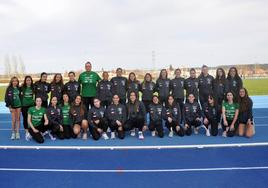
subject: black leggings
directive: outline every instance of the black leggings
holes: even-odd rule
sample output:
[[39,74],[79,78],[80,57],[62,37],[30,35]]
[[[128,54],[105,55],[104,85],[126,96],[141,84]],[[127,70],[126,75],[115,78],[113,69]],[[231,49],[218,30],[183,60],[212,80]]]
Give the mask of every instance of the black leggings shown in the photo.
[[148,127],[150,131],[154,131],[156,130],[157,132],[159,137],[162,138],[164,137],[164,132],[162,124],[162,120],[155,120],[157,121],[150,120],[150,123]]
[[28,120],[27,122],[28,116],[28,108],[29,110],[30,106],[23,106],[21,109],[22,114],[23,118],[23,125],[25,130],[29,129],[28,128]]
[[188,124],[188,126],[185,130],[185,134],[188,136],[190,136],[192,133],[192,127],[196,127],[194,128],[201,126],[201,121],[197,120],[191,120],[193,121],[186,120],[186,124]]
[[82,100],[87,111],[90,109],[88,108],[93,106],[93,101],[94,97],[82,97]]
[[128,119],[124,125],[124,130],[127,131],[134,129],[134,128],[138,128],[140,132],[141,130],[142,132],[145,121],[144,117],[139,117],[132,119]]
[[122,130],[119,130],[119,126],[117,125],[116,121],[112,120],[113,121],[109,121],[109,126],[111,130],[111,132],[113,132],[117,131],[118,135],[118,136],[120,139],[124,139],[125,135],[124,128],[123,130],[124,125],[122,125]]
[[[60,138],[61,137],[65,137],[64,138],[68,139],[72,138],[76,138],[76,135],[74,135],[73,130],[73,128],[69,125],[63,125],[63,133],[62,132],[58,133],[61,134]],[[63,136],[62,135],[63,134]]]
[[[183,113],[182,115],[184,104],[184,98],[179,98],[175,99],[176,103],[179,104],[180,108],[181,117],[182,117],[183,117]],[[180,124],[181,124],[183,119],[181,118],[181,120]]]
[[54,137],[55,135],[60,139],[64,139],[64,131],[60,131],[60,125],[58,124],[49,123],[48,128],[50,131],[51,129],[51,133]]
[[218,134],[218,121],[214,119],[208,119],[208,124],[205,124],[204,122],[205,127],[208,128],[209,126],[210,124],[211,126],[211,135],[213,136],[217,136]]
[[47,127],[46,127],[42,124],[36,127],[34,128],[40,131],[36,133],[35,133],[32,128],[30,128],[28,129],[31,136],[32,136],[33,140],[34,140],[38,143],[44,143],[44,139],[42,135],[42,133],[44,133],[47,129]]
[[227,127],[229,127],[229,130],[228,128],[226,135],[229,137],[233,137],[234,136],[236,131],[238,127],[238,123],[236,120],[234,127],[234,129],[232,130],[230,130],[230,125],[231,125],[233,120],[227,120],[228,126],[227,126],[224,125],[224,121],[222,121],[222,127],[223,131],[226,131]]
[[[170,132],[172,126],[173,131],[176,132],[177,135],[182,137],[183,135],[184,137],[184,129],[180,126],[178,122],[173,122],[175,121],[170,122],[166,121],[166,126],[169,130]],[[179,130],[177,131],[176,127],[179,126]]]
[[108,127],[107,121],[106,123],[104,120],[100,120],[99,124],[96,124],[94,123],[89,126],[89,130],[94,140],[99,140],[101,136],[101,135],[98,131],[97,129],[99,128],[100,129],[104,132],[106,132]]
[[143,103],[145,107],[147,113],[150,111],[149,106],[150,105],[152,101],[150,100],[142,100]]

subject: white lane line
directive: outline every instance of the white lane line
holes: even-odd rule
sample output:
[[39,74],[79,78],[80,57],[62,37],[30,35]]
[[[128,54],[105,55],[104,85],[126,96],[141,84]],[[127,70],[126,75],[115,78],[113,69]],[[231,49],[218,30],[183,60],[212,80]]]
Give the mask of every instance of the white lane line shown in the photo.
[[0,145],[0,149],[47,149],[66,150],[115,150],[134,149],[132,150],[139,149],[192,149],[201,148],[199,149],[206,148],[216,148],[237,147],[243,147],[268,146],[268,142],[259,142],[255,143],[241,143],[221,144],[211,144],[181,145],[161,145],[133,146],[25,146],[5,145]]
[[254,166],[252,167],[234,167],[214,168],[199,168],[171,169],[121,169],[104,169],[102,170],[96,169],[49,169],[43,168],[45,169],[39,168],[0,168],[0,171],[14,171],[33,172],[60,172],[79,173],[155,173],[153,172],[159,173],[164,172],[162,173],[171,172],[192,172],[211,171],[224,171],[243,170],[268,170],[268,166]]

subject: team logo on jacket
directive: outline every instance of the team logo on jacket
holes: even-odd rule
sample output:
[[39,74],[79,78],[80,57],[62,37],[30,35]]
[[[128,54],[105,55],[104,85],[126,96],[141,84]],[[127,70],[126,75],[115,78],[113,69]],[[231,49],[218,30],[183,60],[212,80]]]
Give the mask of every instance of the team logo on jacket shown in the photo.
[[125,86],[125,80],[121,80],[122,85]]
[[46,91],[48,91],[48,86],[46,85],[44,86]]
[[178,109],[177,108],[173,108],[174,114],[177,115],[178,113]]
[[120,106],[118,109],[118,113],[121,114],[122,114],[122,108]]
[[195,82],[195,85],[197,89],[198,87],[198,82]]
[[209,78],[207,78],[207,82],[210,86],[211,82],[211,79]]
[[74,85],[76,91],[78,91],[78,87],[80,87],[78,85]]
[[111,89],[111,85],[109,84],[107,84],[107,89],[110,90]]
[[154,86],[153,85],[151,82],[149,85],[149,89],[152,91]]
[[184,81],[182,81],[180,82],[182,87],[183,87],[184,83]]
[[193,106],[192,109],[193,107],[193,112],[196,113],[197,111],[197,106]]
[[233,86],[236,87],[237,83],[236,81],[233,81]]
[[104,116],[104,112],[102,111],[100,111],[101,118],[102,117]]
[[169,87],[169,81],[165,81],[166,88],[167,87]]

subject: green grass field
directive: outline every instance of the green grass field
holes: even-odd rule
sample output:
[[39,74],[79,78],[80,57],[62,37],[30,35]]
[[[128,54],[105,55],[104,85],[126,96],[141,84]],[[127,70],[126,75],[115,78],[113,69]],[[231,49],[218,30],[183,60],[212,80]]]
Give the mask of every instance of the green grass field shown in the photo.
[[[249,95],[268,95],[268,79],[245,79],[247,80],[243,80],[244,84],[244,86],[248,89],[249,93]],[[0,101],[4,101],[4,96],[6,87],[2,86],[0,86]]]

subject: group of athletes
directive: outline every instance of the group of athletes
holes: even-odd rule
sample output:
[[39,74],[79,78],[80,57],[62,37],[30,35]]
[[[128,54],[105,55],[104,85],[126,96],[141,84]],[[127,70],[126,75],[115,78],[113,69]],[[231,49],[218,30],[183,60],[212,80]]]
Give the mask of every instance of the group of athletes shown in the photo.
[[102,79],[96,72],[92,71],[92,64],[88,61],[85,65],[85,71],[80,74],[77,81],[74,72],[68,72],[69,80],[65,85],[61,74],[55,74],[51,83],[47,83],[47,73],[43,72],[39,80],[34,83],[31,76],[26,76],[21,86],[17,77],[12,77],[6,91],[5,98],[6,105],[10,110],[12,117],[12,129],[11,140],[20,139],[20,117],[22,113],[26,141],[32,139],[39,143],[43,143],[47,134],[51,140],[77,138],[87,139],[89,133],[95,141],[101,138],[106,139],[124,138],[127,131],[132,137],[137,134],[139,139],[144,139],[144,131],[149,130],[152,136],[164,137],[166,129],[169,137],[189,135],[198,133],[200,127],[204,128],[207,136],[218,136],[218,130],[222,128],[222,136],[229,137],[236,135],[241,136],[252,137],[255,133],[252,110],[253,103],[249,96],[235,67],[230,68],[227,76],[222,68],[217,69],[215,78],[209,74],[207,65],[202,66],[201,74],[197,77],[195,68],[190,69],[190,78],[184,79],[179,68],[175,70],[173,79],[169,79],[166,68],[161,70],[155,83],[150,73],[146,73],[142,82],[138,81],[134,72],[129,73],[128,78],[122,77],[122,68],[117,68],[115,77],[109,80],[109,72],[102,72]]

